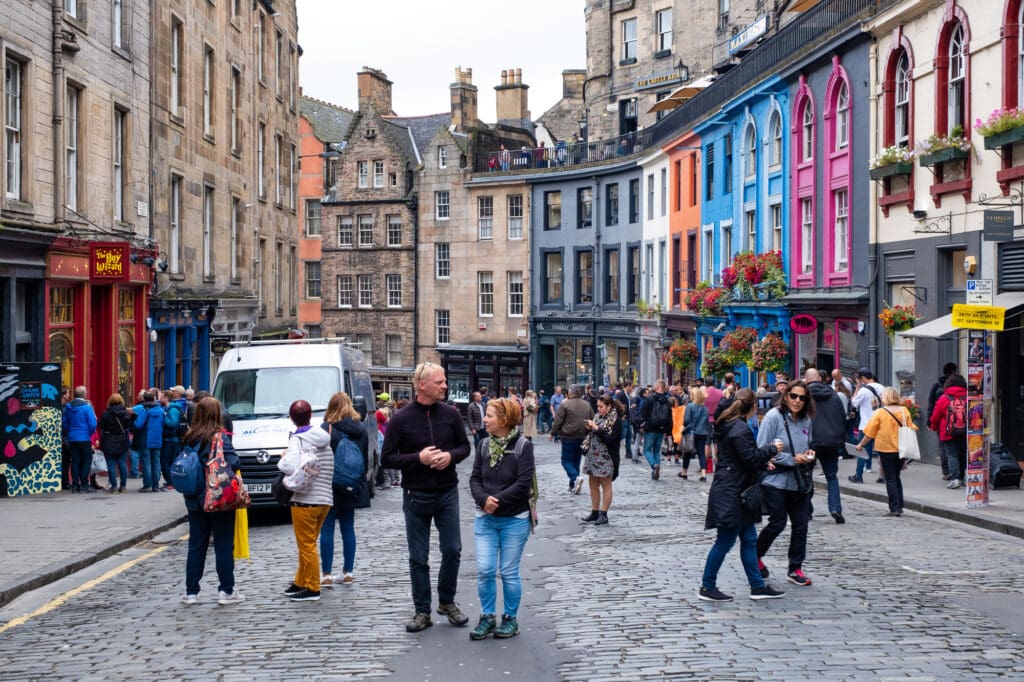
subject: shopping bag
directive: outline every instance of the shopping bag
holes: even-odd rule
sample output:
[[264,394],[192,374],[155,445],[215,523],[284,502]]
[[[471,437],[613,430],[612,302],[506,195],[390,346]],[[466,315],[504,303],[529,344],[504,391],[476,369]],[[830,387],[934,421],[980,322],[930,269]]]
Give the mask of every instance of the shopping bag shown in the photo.
[[94,450],[92,454],[92,460],[90,472],[91,475],[102,473],[107,473],[108,471],[105,455],[101,450]]
[[242,508],[237,510],[235,516],[234,539],[234,550],[233,555],[235,559],[250,559],[248,524],[247,509]]

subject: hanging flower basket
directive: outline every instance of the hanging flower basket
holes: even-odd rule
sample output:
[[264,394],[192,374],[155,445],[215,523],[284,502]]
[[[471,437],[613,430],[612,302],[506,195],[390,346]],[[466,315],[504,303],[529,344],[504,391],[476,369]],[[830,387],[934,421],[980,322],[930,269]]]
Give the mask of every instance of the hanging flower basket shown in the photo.
[[705,351],[704,356],[704,360],[701,366],[701,375],[707,377],[720,377],[729,372],[733,371],[735,366],[727,352],[721,348],[713,348]]
[[770,334],[752,345],[750,368],[755,371],[776,373],[784,370],[789,360],[790,347],[778,336],[774,334]]
[[722,340],[720,346],[728,355],[731,362],[732,366],[743,365],[750,365],[752,347],[757,338],[756,330],[748,327],[738,327],[725,335]]
[[881,321],[882,325],[890,339],[894,339],[896,332],[905,331],[913,328],[917,320],[921,319],[921,316],[917,315],[915,306],[911,305],[895,305],[883,308],[882,312],[878,316]]
[[752,300],[777,299],[785,295],[787,288],[785,275],[780,251],[772,251],[761,254],[747,251],[737,253],[731,266],[722,270],[722,284],[730,288],[735,287],[739,300]]
[[984,148],[989,150],[998,149],[1004,146],[1013,144],[1024,140],[1024,125],[1006,131],[984,137]]
[[984,149],[995,149],[1024,140],[1024,111],[1015,108],[995,109],[984,122],[978,117],[973,128],[984,137]]
[[678,372],[684,372],[691,367],[696,360],[699,354],[699,350],[695,342],[687,339],[679,338],[674,341],[664,353],[662,357],[663,361]]
[[869,169],[869,177],[873,180],[878,180],[899,175],[908,175],[912,173],[913,169],[913,163],[909,161],[904,162],[896,162],[883,166]]

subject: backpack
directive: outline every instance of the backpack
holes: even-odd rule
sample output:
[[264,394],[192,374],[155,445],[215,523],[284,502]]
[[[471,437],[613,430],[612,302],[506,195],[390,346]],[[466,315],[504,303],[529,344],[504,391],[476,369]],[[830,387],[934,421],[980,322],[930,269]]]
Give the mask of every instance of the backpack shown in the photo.
[[967,417],[966,402],[963,397],[950,397],[947,404],[945,419],[945,435],[951,438],[961,438],[966,436],[967,430]]
[[187,405],[185,410],[180,410],[179,407],[180,417],[176,431],[178,438],[183,438],[189,429],[190,428],[189,411]]
[[655,431],[670,430],[673,422],[671,409],[666,398],[652,398],[652,403],[649,415],[648,422],[649,426]]
[[205,488],[205,475],[200,461],[197,447],[193,445],[183,446],[183,447],[170,466],[170,482],[175,490],[187,496],[198,496]]
[[341,437],[334,451],[334,469],[332,481],[332,485],[335,491],[352,497],[356,496],[365,473],[365,463],[363,454],[359,446],[345,434],[341,432]]

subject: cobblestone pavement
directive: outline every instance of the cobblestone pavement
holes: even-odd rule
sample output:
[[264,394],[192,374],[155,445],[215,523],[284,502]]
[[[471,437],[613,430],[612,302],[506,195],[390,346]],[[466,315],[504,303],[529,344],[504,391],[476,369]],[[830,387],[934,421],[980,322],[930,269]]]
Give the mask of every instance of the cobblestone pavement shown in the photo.
[[[234,607],[216,607],[212,550],[199,607],[180,606],[186,547],[178,542],[94,586],[86,585],[59,605],[0,634],[0,676],[5,680],[50,679],[349,679],[452,680],[492,678],[542,680],[889,680],[1024,679],[1024,579],[1019,571],[1021,540],[913,513],[889,519],[882,504],[844,498],[848,522],[840,526],[820,516],[812,522],[805,570],[815,583],[806,589],[784,582],[786,531],[767,557],[774,583],[788,589],[783,600],[750,602],[735,549],[723,567],[718,586],[738,598],[727,605],[702,602],[696,596],[700,572],[714,533],[702,530],[708,484],[677,479],[675,466],[663,465],[662,481],[651,482],[648,467],[625,461],[607,527],[584,526],[575,519],[590,509],[586,495],[568,496],[556,444],[538,440],[542,524],[527,546],[521,637],[506,641],[469,642],[466,631],[440,622],[420,635],[406,635],[402,626],[411,613],[399,490],[379,492],[372,509],[357,516],[359,540],[356,584],[326,593],[319,603],[290,603],[279,594],[293,576],[296,549],[287,523],[254,523],[251,530],[252,562],[237,562],[237,583],[248,600]],[[467,492],[462,499],[464,551],[458,599],[474,623],[477,615],[472,538],[472,506]],[[0,624],[36,607],[31,594],[0,610]],[[151,543],[122,553],[118,562],[143,557],[157,545]],[[465,489],[470,463],[461,465]],[[163,537],[180,537],[185,527]]]

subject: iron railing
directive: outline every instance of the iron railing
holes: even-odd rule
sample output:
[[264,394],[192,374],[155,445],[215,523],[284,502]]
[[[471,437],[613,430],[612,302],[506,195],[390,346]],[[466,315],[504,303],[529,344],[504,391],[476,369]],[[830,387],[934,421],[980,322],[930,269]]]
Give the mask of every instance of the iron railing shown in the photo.
[[517,150],[489,151],[477,153],[474,159],[474,172],[482,173],[487,172],[517,174],[526,171],[544,171],[587,164],[603,163],[624,158],[644,150],[643,136],[637,132],[585,143],[578,140],[559,140],[554,146],[530,148],[524,146]]

